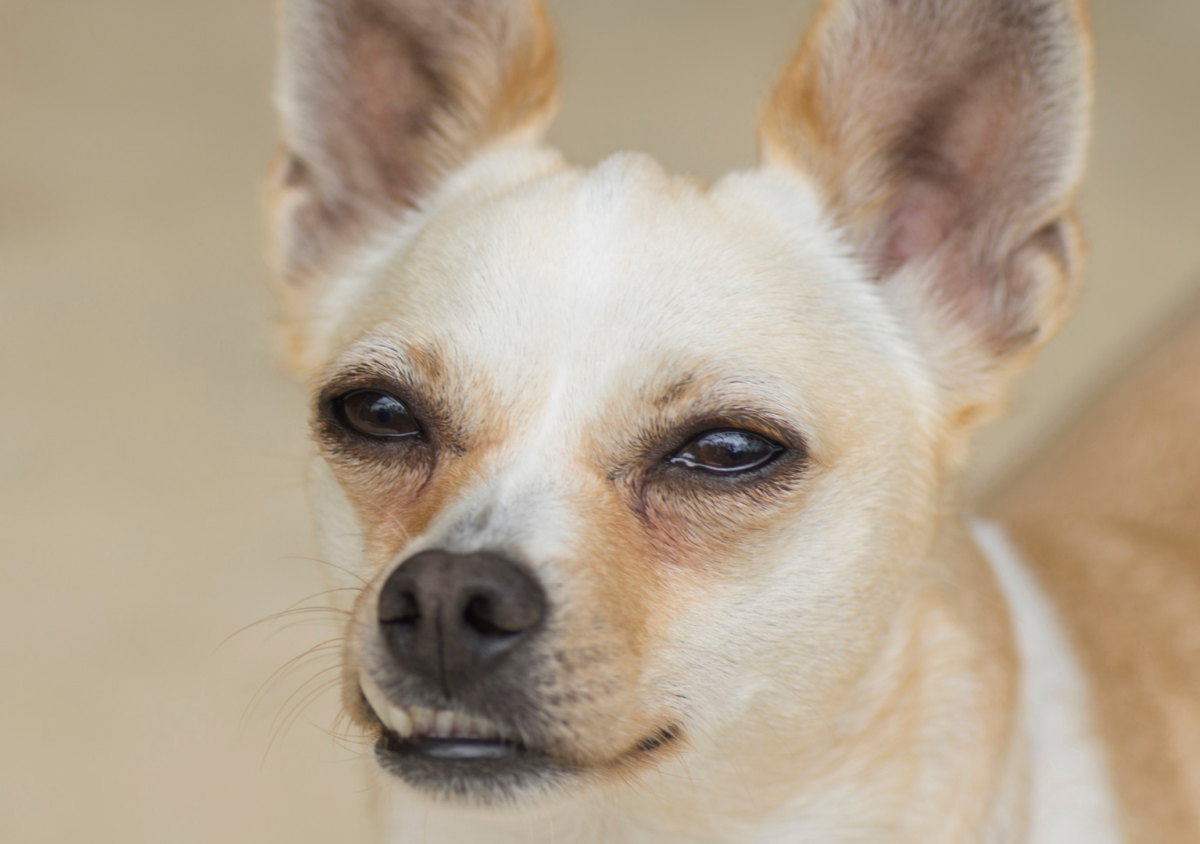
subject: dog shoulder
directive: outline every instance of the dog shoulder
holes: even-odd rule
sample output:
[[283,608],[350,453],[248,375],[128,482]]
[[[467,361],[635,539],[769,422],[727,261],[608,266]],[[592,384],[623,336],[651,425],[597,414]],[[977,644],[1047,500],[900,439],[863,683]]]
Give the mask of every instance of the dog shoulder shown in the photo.
[[1000,493],[989,509],[1006,522],[1013,542],[1026,557],[1035,576],[1057,607],[1092,689],[1096,724],[1106,748],[1129,840],[1170,844],[1200,841],[1200,603],[1200,398],[1200,314],[1199,310],[1181,330],[1126,375],[1051,445],[1030,471]]

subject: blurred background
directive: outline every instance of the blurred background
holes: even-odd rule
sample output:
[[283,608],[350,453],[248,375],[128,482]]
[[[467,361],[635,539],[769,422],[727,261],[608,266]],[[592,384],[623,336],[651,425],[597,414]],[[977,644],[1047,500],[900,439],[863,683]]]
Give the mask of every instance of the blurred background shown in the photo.
[[[262,684],[292,657],[337,634],[331,627],[264,624],[221,644],[232,632],[322,590],[302,490],[305,443],[305,394],[277,366],[271,300],[260,249],[259,176],[276,134],[269,98],[274,45],[270,0],[59,0],[0,0],[0,840],[15,842],[314,842],[366,840],[367,787],[350,748],[330,738],[336,694],[322,691],[334,659],[311,661],[268,689],[256,711],[250,706]],[[1082,211],[1091,244],[1090,284],[1074,319],[1025,382],[1011,419],[986,434],[971,485],[976,494],[1003,477],[1096,386],[1154,339],[1160,327],[1200,289],[1200,3],[1190,0],[1092,0],[1099,59],[1096,144]],[[644,149],[672,169],[708,177],[754,162],[754,114],[816,4],[800,0],[549,0],[561,39],[565,100],[551,140],[586,165],[619,148]]]

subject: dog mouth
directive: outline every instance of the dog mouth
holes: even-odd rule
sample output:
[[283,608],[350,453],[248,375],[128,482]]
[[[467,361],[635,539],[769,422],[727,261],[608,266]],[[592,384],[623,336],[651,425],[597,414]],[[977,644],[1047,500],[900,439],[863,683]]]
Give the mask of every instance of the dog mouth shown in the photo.
[[497,760],[526,751],[515,730],[488,719],[453,710],[437,710],[418,706],[402,707],[389,702],[370,684],[363,684],[363,692],[371,711],[379,721],[382,729],[376,753],[390,756],[413,755],[450,762]]
[[515,731],[491,720],[474,716],[455,710],[437,710],[418,706],[404,707],[391,703],[371,683],[364,683],[361,688],[368,705],[385,730],[401,741],[475,741],[481,743],[516,744],[518,740]]
[[544,792],[579,772],[578,768],[530,747],[511,726],[456,710],[395,705],[369,680],[361,684],[362,693],[370,711],[380,724],[380,734],[375,745],[375,758],[381,768],[417,789],[445,797],[461,798],[484,804],[511,803],[519,797],[534,792]]
[[[394,705],[369,679],[360,685],[363,697],[381,729],[375,747],[375,759],[382,769],[416,788],[443,796],[463,798],[485,805],[511,803],[521,797],[550,791],[585,773],[591,767],[569,762],[536,748],[512,726],[461,711]],[[637,760],[646,760],[677,741],[677,728],[661,729],[603,767],[620,767]]]

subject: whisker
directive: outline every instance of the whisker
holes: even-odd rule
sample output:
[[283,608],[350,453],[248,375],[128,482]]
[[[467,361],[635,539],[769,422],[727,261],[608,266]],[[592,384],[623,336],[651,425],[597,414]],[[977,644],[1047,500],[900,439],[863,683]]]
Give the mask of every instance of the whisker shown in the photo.
[[[321,696],[341,683],[341,677],[336,677],[319,685],[297,701],[280,721],[277,716],[278,724],[273,723],[272,734],[264,754],[264,764],[273,746],[282,741],[293,725],[310,705]],[[330,670],[340,670],[340,666],[334,666],[329,669],[320,672],[308,681],[289,698],[289,702],[306,686]]]
[[241,627],[223,639],[213,651],[214,655],[229,642],[236,637],[252,629],[271,622],[294,615],[325,613],[330,613],[339,615],[350,616],[352,612],[342,608],[321,606],[311,607],[293,606],[269,615]]
[[360,581],[364,587],[369,586],[369,581],[358,573],[338,564],[320,558],[297,555],[291,555],[280,558],[285,560],[311,562],[327,566],[346,574]]
[[270,639],[284,632],[303,627],[327,627],[332,620],[319,618],[304,618],[281,626],[269,634],[265,639]]
[[328,651],[340,650],[344,642],[344,637],[336,637],[313,646],[288,660],[264,680],[249,702],[239,724],[239,733],[243,731],[247,722],[257,711],[271,690],[288,675],[311,662],[328,657]]
[[[332,728],[326,728],[312,721],[308,722],[318,730],[327,735],[339,748],[357,758],[366,757],[367,749],[375,743],[364,733],[355,737],[351,735],[351,731],[356,727],[349,719],[343,706],[339,711]],[[338,729],[344,723],[344,729]]]
[[283,702],[272,719],[269,729],[273,730],[292,712],[291,708],[299,695],[302,701],[309,691],[307,687],[316,682],[332,682],[320,680],[330,673],[340,669],[340,664],[321,669],[300,684]]
[[363,587],[349,586],[345,587],[337,587],[321,591],[299,600],[288,606],[288,610],[300,607],[307,602],[318,598],[340,593],[349,592],[359,593],[363,591]]

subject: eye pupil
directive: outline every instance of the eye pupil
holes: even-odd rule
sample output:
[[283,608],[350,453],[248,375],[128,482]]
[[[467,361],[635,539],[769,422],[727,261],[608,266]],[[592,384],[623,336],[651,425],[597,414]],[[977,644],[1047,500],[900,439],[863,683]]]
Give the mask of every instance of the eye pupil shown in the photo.
[[339,401],[343,421],[350,429],[367,436],[383,438],[395,438],[412,436],[421,432],[416,421],[398,398],[387,393],[373,390],[358,390],[341,397]]
[[669,459],[670,463],[687,468],[721,474],[734,474],[752,471],[769,463],[782,451],[782,447],[758,435],[738,430],[718,430],[704,433],[694,438]]

